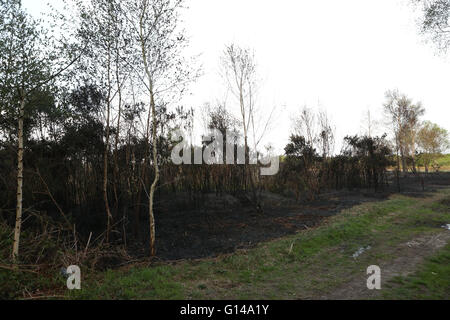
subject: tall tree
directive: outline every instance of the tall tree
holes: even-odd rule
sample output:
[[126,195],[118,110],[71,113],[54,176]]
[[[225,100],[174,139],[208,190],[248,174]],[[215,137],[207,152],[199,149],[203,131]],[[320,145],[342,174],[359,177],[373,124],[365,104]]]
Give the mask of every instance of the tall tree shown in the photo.
[[407,157],[411,157],[413,164],[413,169],[415,172],[415,149],[418,126],[421,117],[426,112],[420,103],[413,103],[413,101],[404,94],[401,93],[397,90],[392,90],[387,92],[386,93],[386,101],[384,105],[384,112],[387,123],[391,129],[394,137],[394,142],[396,147],[397,159],[397,169],[400,170],[400,161],[401,159],[403,172],[407,173]]
[[249,149],[249,141],[250,127],[254,118],[255,100],[256,83],[257,79],[255,58],[253,53],[248,49],[240,47],[232,43],[226,47],[222,57],[222,63],[225,77],[228,82],[229,88],[238,101],[242,123],[245,155],[244,174],[244,183],[250,182],[254,205],[259,209],[260,205],[257,196],[255,182],[252,175],[249,171],[250,154]]
[[[124,86],[129,77],[133,55],[130,51],[130,30],[125,17],[124,9],[121,2],[117,0],[92,0],[88,2],[77,0],[81,24],[77,35],[85,45],[89,47],[89,53],[83,63],[85,75],[98,82],[98,84],[106,93],[104,108],[105,138],[105,146],[103,158],[103,197],[107,221],[106,237],[109,241],[113,220],[109,197],[109,189],[110,181],[109,176],[110,156],[113,145],[113,187],[115,203],[113,211],[118,211],[118,193],[117,186],[119,177],[118,158],[118,153],[124,97]],[[116,123],[112,124],[116,115]],[[114,133],[114,141],[110,142]]]
[[53,36],[40,23],[29,16],[24,10],[20,0],[1,0],[0,4],[2,15],[0,22],[0,74],[1,108],[13,118],[17,120],[16,134],[17,138],[17,191],[16,222],[12,255],[14,262],[19,256],[19,251],[22,222],[23,204],[24,162],[23,164],[26,137],[24,137],[24,122],[27,115],[34,106],[30,104],[30,97],[38,90],[43,90],[51,86],[52,81],[63,74],[79,57],[73,58],[73,47],[67,43],[62,44],[63,52]]
[[197,75],[192,65],[188,65],[182,54],[187,42],[184,32],[179,30],[179,12],[183,5],[183,0],[131,0],[124,5],[126,19],[131,25],[134,48],[139,54],[136,60],[137,65],[134,69],[140,78],[148,99],[149,114],[147,124],[147,140],[151,136],[149,143],[152,147],[152,163],[154,176],[149,193],[150,256],[154,256],[156,252],[156,227],[154,211],[155,194],[160,178],[160,174],[158,150],[158,141],[157,104],[163,106],[173,96],[184,92],[188,83],[194,79]]

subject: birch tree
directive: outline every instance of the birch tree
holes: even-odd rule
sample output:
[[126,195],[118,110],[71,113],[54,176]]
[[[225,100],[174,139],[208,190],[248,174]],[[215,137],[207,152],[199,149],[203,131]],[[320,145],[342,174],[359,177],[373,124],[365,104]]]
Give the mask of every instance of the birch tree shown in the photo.
[[405,94],[401,94],[398,90],[394,90],[386,92],[386,102],[384,105],[384,112],[387,123],[391,128],[394,138],[397,156],[397,169],[400,170],[400,161],[401,159],[403,172],[407,173],[407,157],[411,157],[413,164],[413,171],[416,172],[415,163],[415,151],[417,133],[419,129],[420,118],[426,112],[419,101],[419,103],[415,103],[409,98]]
[[250,183],[253,195],[253,201],[256,206],[259,207],[254,181],[252,176],[248,169],[250,160],[249,147],[249,140],[250,126],[254,117],[254,96],[256,81],[256,65],[254,55],[249,49],[245,49],[233,44],[226,47],[222,57],[222,63],[224,71],[224,75],[228,83],[229,88],[237,99],[239,104],[239,109],[242,122],[245,155],[244,174],[244,184]]
[[139,53],[134,70],[140,79],[147,96],[149,113],[147,125],[148,139],[151,135],[152,158],[151,162],[154,175],[149,192],[149,218],[150,240],[150,255],[154,256],[156,252],[155,194],[160,178],[160,174],[158,150],[158,144],[157,105],[163,106],[171,100],[183,93],[188,83],[196,77],[195,68],[188,64],[183,55],[183,50],[188,43],[183,31],[179,27],[180,11],[183,7],[183,0],[133,0],[127,2],[124,6],[125,15],[132,31],[132,37],[136,52]]
[[9,114],[11,119],[17,119],[17,126],[15,132],[17,139],[17,191],[16,218],[12,258],[16,262],[19,257],[20,238],[22,225],[23,205],[24,166],[23,160],[26,140],[24,126],[25,119],[33,107],[30,103],[30,96],[38,90],[50,87],[52,82],[70,68],[79,57],[72,58],[73,48],[67,43],[58,43],[53,35],[27,14],[22,7],[20,0],[1,0],[0,4],[2,15],[0,22],[0,75],[1,106],[2,116]]

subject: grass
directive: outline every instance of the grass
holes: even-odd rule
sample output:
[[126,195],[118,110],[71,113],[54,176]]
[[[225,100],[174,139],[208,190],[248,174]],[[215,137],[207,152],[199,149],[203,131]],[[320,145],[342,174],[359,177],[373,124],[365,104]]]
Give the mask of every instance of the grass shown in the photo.
[[396,277],[389,283],[387,289],[384,290],[384,298],[388,299],[403,300],[448,300],[450,297],[450,245],[448,245],[437,255],[428,259],[418,271],[412,275],[407,277]]
[[167,266],[159,266],[159,267],[140,269],[133,268],[119,278],[117,271],[109,271],[104,274],[102,278],[102,284],[92,286],[90,290],[81,295],[87,298],[116,299],[160,299],[164,300],[173,299],[183,299],[182,286],[172,280],[175,275],[174,270]]
[[[450,154],[444,154],[442,155],[437,155],[435,161],[436,163],[439,167],[439,171],[442,172],[450,172]],[[416,165],[418,166],[418,170],[421,172],[425,172],[425,169],[421,155],[419,155],[416,159]],[[396,167],[390,167],[389,170],[394,172],[395,168]],[[433,171],[433,168],[429,168],[430,171]],[[395,164],[396,162],[395,157],[394,160]]]
[[[365,273],[367,265],[381,265],[394,259],[397,253],[395,249],[401,244],[423,235],[431,235],[443,232],[442,225],[450,223],[450,188],[422,198],[396,195],[387,200],[359,205],[327,220],[319,227],[263,244],[251,250],[245,250],[211,259],[173,263],[144,263],[120,269],[103,272],[94,272],[82,269],[82,290],[69,292],[65,288],[65,280],[55,272],[42,275],[0,269],[0,299],[15,299],[23,296],[24,292],[40,292],[42,296],[66,295],[66,299],[150,299],[154,300],[187,299],[296,299],[316,298],[330,293],[340,286]],[[449,262],[450,248],[446,247],[444,251],[426,262],[417,273],[409,277],[394,279],[382,297],[387,299],[434,298],[449,298]],[[370,250],[355,259],[351,256],[360,248],[371,246]]]
[[11,300],[16,299],[22,295],[22,293],[29,293],[38,291],[43,292],[52,292],[52,296],[58,289],[61,293],[61,286],[63,282],[63,278],[58,276],[57,277],[46,275],[40,275],[38,276],[34,274],[26,272],[16,272],[0,268],[0,300]]
[[442,167],[446,167],[449,168],[450,166],[450,154],[448,154],[440,156],[437,160],[438,165]]
[[[442,232],[439,226],[450,222],[450,190],[445,190],[425,198],[414,198],[397,195],[386,201],[360,205],[331,218],[318,228],[309,230],[281,239],[260,245],[256,248],[212,259],[146,266],[137,266],[100,273],[85,274],[83,280],[83,290],[69,293],[68,299],[302,299],[320,296],[331,292],[339,286],[349,281],[359,274],[363,274],[368,265],[389,261],[394,258],[394,247],[420,235]],[[372,249],[356,259],[351,256],[358,248],[370,246]],[[434,262],[436,269],[446,260],[445,255]],[[405,280],[413,283],[417,280]]]
[[[20,268],[16,271],[11,270],[10,261],[12,245],[13,245],[12,235],[13,233],[10,227],[3,223],[0,223],[0,300],[15,299],[24,295],[28,295],[38,291],[41,293],[48,292],[65,291],[60,289],[63,282],[62,276],[50,270],[45,270],[38,275],[30,270],[27,271]],[[30,257],[40,255],[46,251],[58,251],[58,247],[56,243],[46,240],[37,242],[35,235],[25,231],[22,233],[21,242],[26,255]],[[33,261],[30,259],[26,261],[19,261],[19,263],[27,265],[33,264]]]
[[[436,156],[435,162],[439,167],[439,171],[444,172],[449,172],[450,170],[450,154],[442,154],[444,155],[440,155]],[[417,161],[417,163],[420,168],[420,170],[424,172],[425,170],[424,166],[423,165],[423,161],[422,161],[420,156],[416,159]],[[432,168],[429,169],[432,170]]]

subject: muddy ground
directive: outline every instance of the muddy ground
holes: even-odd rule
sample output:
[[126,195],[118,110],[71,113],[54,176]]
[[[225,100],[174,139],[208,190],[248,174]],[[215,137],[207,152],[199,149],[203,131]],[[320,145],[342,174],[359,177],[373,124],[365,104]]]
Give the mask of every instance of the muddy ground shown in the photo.
[[[317,226],[322,222],[324,218],[338,214],[344,210],[366,202],[381,201],[387,199],[391,194],[399,192],[394,178],[384,190],[376,192],[372,190],[346,190],[330,192],[324,192],[317,200],[307,203],[298,203],[292,199],[269,193],[263,193],[264,213],[256,213],[251,206],[231,195],[220,196],[214,195],[206,195],[201,209],[193,210],[185,210],[175,209],[183,206],[183,194],[172,199],[164,199],[168,203],[157,215],[157,259],[165,261],[169,260],[192,259],[211,257],[233,252],[238,249],[251,248],[259,243],[268,241],[299,232],[299,231]],[[423,175],[424,180],[413,175],[401,178],[401,192],[411,196],[423,196],[438,189],[450,186],[450,173]]]

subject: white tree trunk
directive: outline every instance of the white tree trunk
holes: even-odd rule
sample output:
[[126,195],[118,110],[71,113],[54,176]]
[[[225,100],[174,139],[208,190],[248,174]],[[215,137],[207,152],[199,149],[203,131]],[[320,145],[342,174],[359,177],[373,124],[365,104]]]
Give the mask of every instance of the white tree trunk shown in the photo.
[[156,233],[154,213],[154,201],[155,193],[159,180],[160,175],[158,163],[157,144],[157,134],[156,125],[157,127],[156,118],[156,108],[153,93],[151,93],[151,106],[153,117],[153,163],[155,174],[154,180],[150,190],[149,203],[149,208],[150,230],[150,255],[155,257],[156,253],[156,248],[155,244],[156,240]]
[[17,183],[17,197],[16,216],[16,220],[14,238],[12,257],[14,262],[16,262],[19,256],[19,252],[21,229],[22,223],[23,201],[23,175],[24,167],[23,163],[24,149],[24,124],[25,100],[26,99],[22,98],[20,106],[19,116],[18,123],[18,160]]
[[108,160],[110,148],[110,128],[111,106],[111,90],[110,67],[111,60],[110,53],[108,53],[108,66],[107,70],[108,74],[108,88],[106,118],[106,143],[104,153],[104,168],[103,176],[104,174],[103,181],[103,194],[107,219],[106,242],[109,243],[111,231],[112,222],[113,218],[111,212],[109,204],[108,193]]
[[[155,173],[154,181],[151,186],[149,197],[149,213],[150,235],[150,255],[155,257],[156,253],[156,232],[154,212],[154,204],[155,192],[159,181],[160,173],[158,164],[157,143],[157,136],[156,107],[154,97],[153,76],[149,64],[147,60],[147,51],[145,46],[144,25],[143,18],[142,14],[139,26],[140,38],[143,62],[145,70],[148,80],[148,90],[150,98],[150,107],[152,115],[152,130],[153,152],[153,165]],[[145,13],[146,7],[143,8]]]

